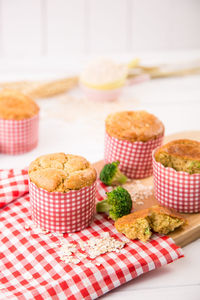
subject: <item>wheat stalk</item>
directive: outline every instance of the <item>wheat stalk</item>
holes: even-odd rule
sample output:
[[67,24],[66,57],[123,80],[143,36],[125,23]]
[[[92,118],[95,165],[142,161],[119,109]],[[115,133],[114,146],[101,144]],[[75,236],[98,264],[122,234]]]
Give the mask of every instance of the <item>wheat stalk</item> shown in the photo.
[[50,97],[66,92],[70,90],[78,84],[78,77],[70,77],[68,78],[61,79],[55,80],[42,82],[36,81],[26,81],[12,82],[8,82],[0,83],[0,87],[2,88],[13,89],[21,92],[31,97],[36,98],[43,98]]

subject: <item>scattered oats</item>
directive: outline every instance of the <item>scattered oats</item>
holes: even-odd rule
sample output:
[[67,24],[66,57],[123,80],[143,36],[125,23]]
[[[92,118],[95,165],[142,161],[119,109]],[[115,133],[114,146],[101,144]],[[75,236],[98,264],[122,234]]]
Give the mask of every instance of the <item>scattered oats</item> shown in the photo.
[[46,234],[50,232],[48,230],[44,230],[38,227],[35,226],[35,224],[32,228],[32,229],[35,235],[36,234]]
[[53,234],[49,232],[50,233],[45,234],[49,237],[52,237],[53,235]]
[[55,233],[53,234],[57,237],[63,237],[63,233]]
[[106,233],[102,233],[100,237],[93,237],[88,240],[89,241],[84,242],[81,240],[79,241],[79,245],[82,251],[84,249],[85,253],[81,253],[78,249],[76,245],[65,240],[60,241],[60,247],[58,253],[59,256],[61,260],[67,263],[70,263],[77,264],[82,261],[83,261],[89,257],[90,259],[94,259],[102,254],[115,251],[115,252],[119,253],[126,243],[127,242],[117,240],[114,238],[110,236],[108,232],[104,232]]
[[90,262],[89,262],[85,264],[85,267],[90,268],[94,266],[94,264]]
[[68,255],[70,256],[65,256],[61,257],[61,260],[65,262],[66,263],[70,263],[77,264],[81,261],[79,259],[74,256]]
[[128,183],[123,185],[124,188],[127,189],[130,194],[132,198],[133,202],[135,202],[140,205],[144,204],[143,203],[142,199],[146,199],[147,198],[153,194],[153,186],[147,186],[143,184],[142,184],[140,180],[134,180],[136,181],[132,181],[132,183]]
[[33,279],[33,276],[30,274],[26,274],[25,279],[29,280]]
[[81,260],[82,259],[86,259],[87,258],[87,254],[81,253],[82,252],[77,252],[76,255],[77,258]]
[[76,245],[63,240],[62,242],[61,240],[61,246],[59,250],[58,255],[59,255],[61,260],[67,263],[69,263],[78,264],[81,260],[83,257],[80,252],[78,252]]
[[101,235],[102,238],[109,238],[110,236],[108,232],[103,232]]
[[89,246],[87,251],[91,259],[95,258],[100,255],[108,252],[112,252],[123,248],[126,243],[124,242],[118,241],[112,237],[111,238],[108,232],[104,233],[103,233],[100,238],[92,238],[87,242],[88,246]]
[[61,247],[60,250],[61,254],[64,255],[71,255],[71,254],[76,252],[77,250],[77,248],[75,244],[70,243],[67,241],[65,242],[63,242]]
[[90,259],[93,259],[97,257],[99,255],[95,253],[94,254],[90,254],[89,258],[90,256]]
[[84,243],[81,239],[79,242],[79,245],[82,251],[85,251],[85,245],[86,247],[85,241]]
[[142,201],[138,201],[137,204],[139,205],[143,205],[145,203]]
[[70,263],[76,264],[80,263],[81,260],[75,257],[73,257],[70,259]]

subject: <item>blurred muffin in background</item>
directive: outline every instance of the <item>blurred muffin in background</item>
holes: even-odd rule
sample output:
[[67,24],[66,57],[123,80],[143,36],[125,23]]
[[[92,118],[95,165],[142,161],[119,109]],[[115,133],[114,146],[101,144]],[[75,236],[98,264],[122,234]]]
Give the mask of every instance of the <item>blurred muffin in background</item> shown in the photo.
[[5,89],[6,90],[1,91],[0,94],[0,117],[1,119],[10,120],[22,120],[26,119],[31,118],[38,114],[39,110],[39,108],[35,101],[33,100],[29,97],[17,91]]
[[39,108],[37,104],[32,99],[25,95],[17,91],[7,89],[0,92],[0,148],[0,152],[10,154],[20,154],[31,150],[36,147],[38,142]]

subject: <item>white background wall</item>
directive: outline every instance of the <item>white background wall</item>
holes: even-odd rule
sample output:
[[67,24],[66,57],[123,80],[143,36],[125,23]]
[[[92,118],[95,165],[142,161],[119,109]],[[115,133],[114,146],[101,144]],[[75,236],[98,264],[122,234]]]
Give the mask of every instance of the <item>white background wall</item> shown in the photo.
[[65,56],[68,54],[86,54],[106,52],[109,53],[113,52],[150,51],[188,49],[200,48],[200,0],[0,0],[0,57],[12,58],[46,56]]

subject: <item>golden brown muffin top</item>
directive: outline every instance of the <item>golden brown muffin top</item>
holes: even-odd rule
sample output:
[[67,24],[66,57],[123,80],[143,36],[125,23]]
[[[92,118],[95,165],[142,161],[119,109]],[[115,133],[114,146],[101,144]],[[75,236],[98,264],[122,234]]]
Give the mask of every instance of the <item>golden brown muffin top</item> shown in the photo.
[[105,122],[106,124],[106,132],[111,136],[116,138],[120,140],[126,140],[131,142],[140,141],[145,142],[150,140],[155,139],[163,135],[164,131],[164,126],[162,122],[158,118],[151,114],[145,111],[122,111],[112,114],[108,115]]
[[5,89],[5,90],[1,91],[0,94],[0,117],[1,119],[10,120],[21,120],[31,118],[36,115],[39,111],[39,107],[38,106],[32,99],[25,95],[17,91]]
[[140,210],[129,214],[124,216],[120,218],[115,222],[115,226],[117,226],[116,229],[118,226],[122,226],[127,225],[133,223],[138,219],[142,218],[143,219],[147,217],[148,217],[149,213],[149,209],[148,208],[146,209]]
[[71,190],[78,190],[84,187],[92,185],[96,179],[96,171],[86,159],[80,156],[62,153],[57,153],[53,154],[44,155],[39,157],[30,164],[29,169],[29,173],[30,181],[36,184],[37,187],[42,188],[50,192],[61,192],[65,193]]
[[199,160],[200,162],[200,142],[194,140],[184,139],[178,139],[180,140],[175,140],[164,145],[157,150],[155,154],[155,158],[159,156],[161,153],[165,153],[169,155],[175,156],[183,159],[190,160]]
[[180,214],[173,209],[161,206],[162,205],[155,205],[153,206],[149,209],[150,216],[153,213],[158,214],[167,215],[171,217],[177,218],[181,220],[184,220],[185,223],[186,221],[181,214]]
[[149,215],[150,217],[152,213],[166,215],[183,220],[185,221],[185,220],[182,215],[181,215],[174,210],[160,205],[154,205],[152,207],[140,210],[124,216],[118,219],[115,223],[115,225],[120,226],[127,225],[133,223],[138,219],[143,218],[141,219],[148,217]]

